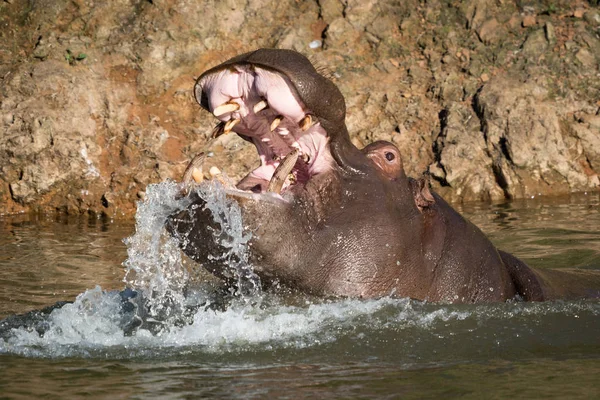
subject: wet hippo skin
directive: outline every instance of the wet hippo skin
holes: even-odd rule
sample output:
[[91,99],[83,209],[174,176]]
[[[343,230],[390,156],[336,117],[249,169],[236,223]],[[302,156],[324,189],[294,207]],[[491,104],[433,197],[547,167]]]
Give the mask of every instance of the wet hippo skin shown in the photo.
[[[496,248],[478,228],[465,219],[429,187],[426,177],[415,179],[406,176],[398,149],[389,142],[376,142],[360,150],[351,143],[345,123],[345,101],[339,90],[331,81],[319,74],[304,56],[291,50],[262,49],[238,56],[203,73],[195,84],[195,97],[201,106],[215,115],[219,121],[213,134],[236,133],[256,146],[262,164],[226,193],[240,205],[245,226],[252,234],[249,250],[252,264],[265,286],[277,282],[311,294],[359,297],[397,296],[437,302],[465,303],[503,301],[514,298],[538,301],[559,297],[594,296],[599,292],[575,285],[573,290],[563,290],[559,282],[545,272],[535,271],[517,258]],[[214,222],[210,212],[202,208],[203,200],[192,192],[192,206],[169,219],[167,229],[180,241],[183,251],[214,274],[234,285],[233,272],[210,256],[224,251],[212,236]]]

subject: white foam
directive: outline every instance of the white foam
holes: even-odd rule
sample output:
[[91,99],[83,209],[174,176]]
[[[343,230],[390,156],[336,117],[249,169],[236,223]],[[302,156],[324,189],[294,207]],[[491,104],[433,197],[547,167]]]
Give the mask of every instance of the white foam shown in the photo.
[[26,328],[13,329],[12,334],[6,341],[0,339],[0,352],[39,357],[81,356],[86,357],[128,357],[141,355],[176,354],[182,352],[222,353],[252,351],[268,351],[278,348],[303,349],[334,342],[349,336],[359,341],[384,331],[391,331],[402,337],[402,331],[418,329],[419,335],[443,333],[452,330],[459,332],[485,330],[488,323],[504,325],[518,317],[534,326],[543,318],[552,319],[554,315],[571,316],[587,313],[596,316],[600,315],[600,304],[595,302],[520,304],[501,304],[478,306],[431,305],[410,300],[386,298],[371,300],[345,299],[330,302],[310,303],[303,306],[291,306],[278,302],[265,306],[240,301],[231,305],[226,311],[218,312],[201,308],[196,311],[190,324],[183,326],[172,326],[155,334],[145,329],[139,329],[131,336],[126,336],[122,329],[121,300],[117,292],[104,292],[98,287],[81,294],[74,303],[55,310],[48,317],[48,329],[43,336]]

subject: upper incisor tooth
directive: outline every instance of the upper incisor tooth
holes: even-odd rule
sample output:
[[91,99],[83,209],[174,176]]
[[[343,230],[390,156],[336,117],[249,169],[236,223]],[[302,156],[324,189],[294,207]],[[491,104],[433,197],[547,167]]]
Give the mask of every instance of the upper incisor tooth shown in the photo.
[[267,108],[268,105],[266,101],[264,100],[262,100],[253,106],[253,111],[255,114],[266,108]]
[[232,101],[230,101],[220,105],[213,110],[213,114],[217,117],[218,117],[227,113],[228,113],[239,110],[240,106],[236,103]]
[[272,122],[270,126],[270,131],[273,131],[278,127],[282,120],[282,118],[281,116],[277,116]]

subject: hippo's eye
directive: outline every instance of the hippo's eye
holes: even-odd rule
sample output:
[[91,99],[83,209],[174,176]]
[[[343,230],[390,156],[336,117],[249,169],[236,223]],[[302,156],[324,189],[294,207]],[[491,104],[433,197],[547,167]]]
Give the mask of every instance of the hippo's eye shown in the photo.
[[393,161],[395,159],[395,155],[394,154],[390,152],[386,152],[385,155],[386,159],[389,161]]

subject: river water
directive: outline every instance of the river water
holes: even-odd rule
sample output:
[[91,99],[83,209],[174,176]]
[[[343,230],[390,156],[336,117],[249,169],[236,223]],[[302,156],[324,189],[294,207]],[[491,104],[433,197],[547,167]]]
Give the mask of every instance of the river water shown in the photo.
[[[221,312],[216,282],[183,257],[160,229],[166,214],[185,205],[170,199],[176,189],[170,184],[161,184],[148,191],[148,200],[139,207],[136,223],[116,223],[92,217],[36,216],[0,216],[0,319],[64,301],[74,301],[14,330],[0,326],[0,398],[200,398],[432,398],[600,398],[600,300],[536,303],[510,303],[479,305],[442,305],[387,298],[373,300],[317,299],[284,291],[262,293],[258,290],[230,299],[226,310]],[[463,205],[457,209],[486,232],[497,245],[539,268],[574,267],[600,269],[600,197],[597,192],[554,199],[537,198],[500,204]],[[232,240],[231,251],[238,263],[244,264],[243,248],[248,238],[240,234],[239,216],[218,190],[211,191],[211,203],[227,225]],[[145,316],[122,308],[132,300],[118,293],[128,284],[151,299]]]

